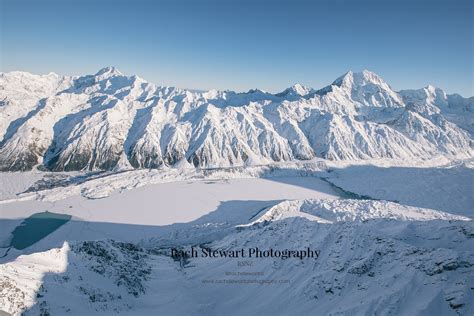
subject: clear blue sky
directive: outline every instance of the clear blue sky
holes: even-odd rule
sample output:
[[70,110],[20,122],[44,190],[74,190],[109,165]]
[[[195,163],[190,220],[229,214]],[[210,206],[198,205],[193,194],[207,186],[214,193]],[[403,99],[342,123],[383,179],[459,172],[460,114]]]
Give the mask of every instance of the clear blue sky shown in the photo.
[[473,1],[456,0],[342,1],[261,1],[214,0],[134,1],[111,0],[81,1],[1,0],[1,71],[22,70],[38,73],[53,72],[72,75],[94,73],[104,66],[113,65],[126,74],[136,74],[157,84],[200,89],[222,89],[247,90],[255,87],[272,92],[277,92],[297,82],[316,88],[323,87],[348,70],[360,71],[366,68],[377,73],[396,89],[423,87],[430,83],[445,89],[449,93],[458,92],[465,96],[474,96],[473,79]]

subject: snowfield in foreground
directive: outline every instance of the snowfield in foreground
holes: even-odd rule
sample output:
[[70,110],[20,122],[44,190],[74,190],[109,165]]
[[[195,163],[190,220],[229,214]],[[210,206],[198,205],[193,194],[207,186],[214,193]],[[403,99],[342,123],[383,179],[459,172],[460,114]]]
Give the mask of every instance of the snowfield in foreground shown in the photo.
[[[159,313],[170,315],[187,314],[220,315],[224,313],[257,315],[263,313],[380,314],[469,315],[473,313],[474,226],[469,219],[440,212],[411,207],[402,207],[390,202],[354,200],[302,200],[283,202],[273,207],[247,226],[241,218],[225,224],[208,222],[212,235],[206,228],[196,228],[196,224],[184,224],[178,229],[139,245],[107,240],[102,241],[66,242],[61,246],[45,252],[19,256],[11,262],[1,265],[2,307],[13,314],[27,309],[31,314],[45,313],[58,314],[90,314],[117,313],[129,315]],[[252,266],[238,267],[238,260],[226,258],[193,258],[174,260],[164,251],[173,246],[186,248],[192,246],[216,249],[234,249],[251,248],[283,250],[313,248],[321,251],[318,259],[246,258]]]
[[[2,256],[0,260],[0,309],[12,314],[91,315],[107,314],[144,315],[160,313],[165,315],[310,314],[472,315],[474,311],[474,243],[472,162],[467,160],[446,165],[418,166],[390,166],[382,162],[366,165],[345,165],[331,162],[293,163],[274,166],[203,170],[187,169],[137,170],[106,173],[5,173],[1,180],[4,186],[0,208]],[[74,215],[72,219],[52,233],[22,251],[8,247],[11,232],[28,216],[44,211]],[[320,251],[318,258],[240,258],[171,258],[171,248],[188,250],[192,247],[228,250],[248,249],[301,250],[309,247]]]

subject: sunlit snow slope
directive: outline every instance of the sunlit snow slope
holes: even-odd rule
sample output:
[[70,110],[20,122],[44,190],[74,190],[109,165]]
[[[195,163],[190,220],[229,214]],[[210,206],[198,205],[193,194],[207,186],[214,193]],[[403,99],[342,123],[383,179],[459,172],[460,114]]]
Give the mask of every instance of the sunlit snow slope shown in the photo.
[[304,160],[319,157],[335,160],[369,159],[373,158],[424,159],[439,155],[450,156],[472,156],[473,114],[474,98],[467,99],[457,95],[447,95],[441,90],[430,86],[424,89],[395,92],[383,79],[368,70],[358,73],[348,72],[323,89],[315,90],[297,84],[275,95],[254,89],[245,93],[226,91],[195,92],[169,87],[156,86],[136,76],[125,76],[113,67],[107,67],[92,75],[76,77],[62,77],[52,74],[42,76],[21,72],[0,73],[0,170],[7,171],[29,170],[40,164],[53,171],[72,170],[98,170],[118,168],[155,168],[165,165],[188,164],[201,167],[215,167],[263,164],[279,161]]

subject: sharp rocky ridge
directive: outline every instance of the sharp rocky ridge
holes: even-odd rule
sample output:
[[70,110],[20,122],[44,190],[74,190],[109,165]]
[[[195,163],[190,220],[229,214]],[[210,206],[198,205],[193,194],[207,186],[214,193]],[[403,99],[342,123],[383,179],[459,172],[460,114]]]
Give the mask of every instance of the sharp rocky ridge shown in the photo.
[[464,98],[459,95],[447,95],[443,90],[430,86],[417,90],[395,91],[375,73],[365,70],[359,73],[348,72],[326,87],[317,90],[297,84],[276,95],[256,89],[243,93],[214,90],[203,92],[154,85],[137,76],[126,76],[113,67],[107,67],[92,75],[73,77],[50,74],[36,75],[25,72],[0,73],[0,171],[26,171],[40,166],[55,171],[92,170],[108,170],[116,168],[157,168],[165,166],[223,167],[274,163],[279,161],[308,160],[317,157],[333,160],[359,160],[385,158],[407,160],[432,158],[440,155],[450,157],[473,157],[474,98]]

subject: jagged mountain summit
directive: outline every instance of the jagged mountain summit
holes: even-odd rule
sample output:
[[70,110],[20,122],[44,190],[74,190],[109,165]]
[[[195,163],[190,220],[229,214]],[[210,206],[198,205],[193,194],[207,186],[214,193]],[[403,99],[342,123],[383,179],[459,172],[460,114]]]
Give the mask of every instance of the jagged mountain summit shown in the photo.
[[137,76],[126,76],[113,67],[106,67],[95,74],[76,77],[59,76],[53,73],[41,76],[22,72],[0,73],[0,171],[25,171],[41,165],[52,171],[93,170],[105,170],[122,167],[135,168],[157,168],[163,166],[221,167],[243,165],[266,164],[279,161],[306,160],[318,157],[334,160],[353,160],[378,158],[415,159],[428,159],[438,155],[451,156],[473,156],[474,98],[464,98],[458,95],[447,95],[444,91],[430,86],[423,89],[396,92],[376,74],[366,70],[360,73],[348,72],[328,86],[317,90],[297,84],[276,95],[256,89],[243,93],[215,90],[200,92],[154,85]]

